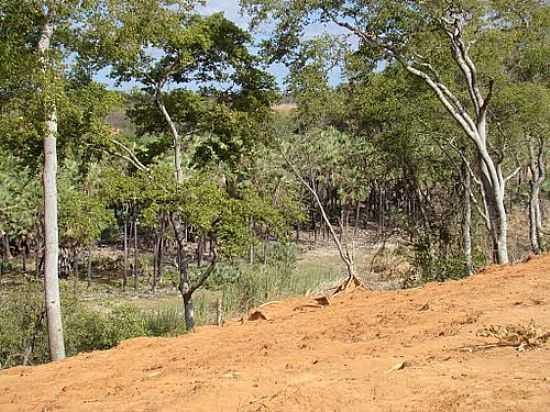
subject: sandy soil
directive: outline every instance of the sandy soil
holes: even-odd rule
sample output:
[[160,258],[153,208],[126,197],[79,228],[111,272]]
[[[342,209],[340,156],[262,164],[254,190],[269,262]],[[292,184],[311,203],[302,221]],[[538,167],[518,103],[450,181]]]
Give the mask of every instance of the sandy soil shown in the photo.
[[334,298],[329,306],[320,307],[310,298],[296,299],[272,304],[261,308],[268,320],[230,322],[222,328],[204,327],[193,334],[176,338],[131,340],[110,351],[88,353],[57,363],[31,368],[14,368],[0,373],[0,411],[381,411],[550,411],[550,342],[530,350],[520,351],[513,347],[477,347],[497,342],[497,338],[480,336],[479,331],[492,325],[526,325],[533,322],[544,331],[550,331],[550,255],[521,265],[491,268],[465,281],[429,285],[421,289],[396,292],[372,292],[357,290]]

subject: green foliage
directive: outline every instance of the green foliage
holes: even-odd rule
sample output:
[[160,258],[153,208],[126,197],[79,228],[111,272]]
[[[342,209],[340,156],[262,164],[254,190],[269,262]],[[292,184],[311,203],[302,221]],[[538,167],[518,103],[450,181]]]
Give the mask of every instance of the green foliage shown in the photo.
[[4,232],[16,237],[21,236],[25,236],[31,232],[36,218],[38,202],[39,184],[28,168],[21,166],[14,157],[10,156],[5,157],[0,155],[0,180],[2,183],[0,187],[0,232]]
[[463,255],[454,255],[446,256],[438,254],[431,243],[432,241],[428,237],[418,238],[414,246],[414,260],[413,264],[418,275],[418,280],[422,283],[435,281],[442,282],[451,279],[460,279],[466,276],[465,267],[465,261]]
[[245,265],[231,269],[233,280],[223,288],[224,306],[225,313],[240,313],[263,303],[287,297],[303,295],[308,292],[316,291],[322,287],[327,288],[343,277],[341,271],[333,268],[312,267],[302,266],[299,271],[295,270],[293,263],[289,261],[284,263],[261,265]]
[[[112,348],[122,341],[130,338],[142,336],[160,336],[173,335],[184,332],[179,314],[165,308],[152,311],[146,311],[131,305],[115,305],[111,307],[92,309],[81,302],[68,290],[62,290],[63,320],[67,355],[71,356],[82,352]],[[44,319],[42,313],[44,309],[43,294],[37,284],[25,284],[0,295],[0,363],[0,367],[9,367],[22,364],[27,348],[34,347],[28,361],[32,364],[45,363],[48,359],[47,339]]]
[[[187,139],[189,135],[200,133],[208,134],[209,138],[204,140],[195,160],[205,163],[215,157],[236,166],[242,154],[254,144],[259,124],[266,119],[271,104],[276,96],[274,78],[260,69],[259,60],[249,52],[251,36],[219,13],[207,16],[190,13],[188,9],[183,9],[159,2],[159,4],[125,6],[119,3],[109,9],[107,20],[101,19],[90,39],[92,44],[99,42],[104,45],[100,56],[91,55],[86,58],[103,59],[113,67],[111,75],[119,81],[136,81],[142,86],[142,91],[133,95],[133,107],[127,112],[137,125],[139,134],[174,134],[166,117],[169,116],[180,136]],[[174,136],[170,138],[157,140],[154,152],[159,153],[172,145]],[[153,27],[135,26],[139,22],[154,21]],[[191,86],[200,86],[199,91],[190,91]],[[94,50],[90,45],[86,50]]]
[[59,225],[62,243],[79,247],[84,247],[93,243],[99,239],[102,232],[110,225],[115,222],[112,211],[108,209],[106,204],[103,198],[93,191],[89,184],[87,190],[83,190],[75,176],[76,168],[76,164],[66,163],[59,180],[59,195],[60,199],[59,218]]
[[25,349],[32,344],[32,338],[36,333],[37,347],[35,358],[43,362],[47,357],[47,352],[43,324],[43,319],[41,315],[43,309],[42,296],[39,292],[38,288],[30,285],[25,285],[7,296],[5,292],[0,295],[0,367],[10,367],[22,363],[25,355]]
[[[102,314],[80,307],[75,304],[76,314],[65,315],[65,340],[68,354],[72,355],[77,353],[95,350],[109,349],[115,346],[123,340],[135,337],[148,335],[143,315],[139,310],[132,306],[121,306],[115,307],[107,314]],[[65,311],[71,308],[71,304],[65,304]]]
[[[300,272],[296,272],[297,254],[296,245],[282,243],[269,245],[268,265],[220,264],[208,282],[207,290],[198,292],[195,298],[195,309],[199,323],[212,322],[212,315],[215,311],[215,297],[223,290],[223,306],[227,317],[239,314],[260,303],[286,296],[301,295],[329,282],[333,282],[342,275],[339,271],[328,268],[302,266]],[[141,309],[132,304],[96,303],[92,306],[79,300],[68,287],[62,289],[62,304],[67,354],[71,356],[77,353],[114,347],[123,340],[140,336],[172,336],[185,333],[181,305],[161,305],[151,309]],[[26,349],[35,335],[34,350],[29,360],[33,365],[48,361],[47,340],[44,319],[40,317],[44,307],[42,292],[38,283],[27,283],[3,292],[0,296],[0,367],[9,367],[21,364]],[[211,291],[217,291],[214,297]]]
[[[488,123],[488,154],[503,174],[528,163],[527,142],[539,141],[545,159],[550,125],[549,31],[550,9],[546,1],[475,0],[416,2],[412,1],[240,0],[255,25],[272,21],[273,34],[262,41],[261,56],[256,55],[255,38],[219,13],[208,16],[197,14],[195,0],[101,0],[56,2],[56,27],[46,63],[37,54],[37,42],[51,2],[0,0],[0,236],[6,236],[15,251],[21,244],[41,254],[42,201],[38,166],[43,159],[44,116],[55,104],[59,128],[56,145],[59,156],[59,224],[61,244],[75,251],[94,244],[106,230],[114,246],[123,223],[134,217],[139,225],[141,247],[150,247],[162,226],[169,244],[173,239],[170,220],[190,228],[193,236],[214,240],[220,264],[194,303],[199,317],[206,321],[210,308],[207,294],[224,290],[224,306],[228,312],[239,312],[266,300],[303,292],[340,274],[330,269],[297,270],[297,247],[287,242],[288,228],[306,221],[320,222],[312,196],[288,169],[290,162],[326,203],[330,220],[335,222],[357,209],[361,223],[376,217],[381,228],[409,236],[414,246],[414,265],[423,281],[460,278],[464,272],[459,232],[462,211],[456,200],[462,196],[462,155],[470,160],[474,173],[478,173],[478,154],[425,82],[411,75],[407,68],[420,67],[452,93],[468,114],[477,111],[464,80],[467,75],[450,51],[447,28],[464,24],[464,41],[474,61],[481,95],[491,96]],[[148,314],[131,306],[112,306],[97,312],[64,293],[63,308],[68,353],[108,348],[129,337],[181,333],[181,309],[160,308]],[[37,285],[26,285],[0,296],[0,362],[4,367],[21,363],[34,335],[33,363],[47,360],[41,293]],[[273,76],[265,71],[264,62],[282,61],[289,66],[288,93],[297,106],[291,113],[271,113],[277,92]],[[336,26],[358,36],[354,42],[341,35],[309,36],[308,27],[312,22]],[[119,83],[130,82],[137,87],[130,93],[118,93],[93,80],[101,68]],[[267,265],[244,265],[241,260],[252,245],[258,247],[261,241],[268,245]],[[517,181],[513,206],[525,206],[529,176],[522,170]],[[183,182],[175,182],[173,148],[181,148]],[[341,85],[331,85],[335,67],[342,69]],[[481,191],[474,183],[473,195],[482,211]],[[176,283],[178,275],[168,270],[163,281]],[[144,253],[138,260],[143,271],[151,256]],[[478,244],[484,233],[474,227],[474,239]],[[11,271],[18,267],[12,260],[3,266]],[[543,198],[549,191],[548,180],[542,184]],[[198,268],[190,267],[192,278],[200,277]],[[483,250],[473,252],[482,265]],[[117,125],[110,118],[115,110],[119,117]],[[175,257],[168,246],[165,258]]]
[[182,321],[181,309],[177,305],[175,308],[168,305],[162,305],[150,311],[146,311],[142,312],[143,323],[145,330],[144,336],[176,336],[186,332],[184,323]]
[[[265,302],[291,296],[301,295],[318,289],[323,283],[326,287],[342,277],[341,272],[334,268],[317,266],[313,264],[301,264],[298,270],[298,255],[296,245],[289,243],[271,243],[267,249],[267,264],[257,264],[251,265],[243,263],[235,264],[220,264],[207,283],[207,290],[211,290],[223,292],[223,299],[224,311],[228,314],[239,314],[248,310],[253,307]],[[200,294],[196,299],[203,299]]]

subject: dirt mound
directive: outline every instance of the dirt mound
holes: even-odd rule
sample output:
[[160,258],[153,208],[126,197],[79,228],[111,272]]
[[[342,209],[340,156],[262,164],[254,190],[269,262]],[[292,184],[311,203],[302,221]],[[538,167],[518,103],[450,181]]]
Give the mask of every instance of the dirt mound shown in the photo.
[[31,368],[14,368],[0,373],[0,411],[355,411],[550,411],[550,342],[545,335],[550,329],[550,255],[521,265],[491,268],[465,281],[429,285],[421,289],[396,292],[369,292],[357,290],[324,303],[307,298],[272,303],[258,309],[264,315],[227,323],[223,328],[205,327],[190,335],[177,338],[131,340],[110,351],[88,353],[57,363]]

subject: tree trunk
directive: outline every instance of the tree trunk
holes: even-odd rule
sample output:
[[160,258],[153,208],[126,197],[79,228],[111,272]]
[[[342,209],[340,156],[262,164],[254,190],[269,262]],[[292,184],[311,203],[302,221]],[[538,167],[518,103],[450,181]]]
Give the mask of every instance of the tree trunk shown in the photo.
[[189,275],[188,267],[186,259],[183,255],[183,248],[177,248],[182,251],[178,252],[179,268],[180,280],[179,285],[179,289],[183,300],[184,306],[184,315],[186,327],[187,330],[190,331],[194,329],[194,314],[191,289]]
[[[55,102],[52,96],[48,96],[49,92],[46,87],[44,95],[46,115],[44,145],[44,166],[43,179],[44,201],[45,243],[45,271],[44,282],[48,337],[50,359],[54,361],[63,359],[65,355],[59,286],[58,269],[58,259],[59,251],[57,213],[57,185],[56,181],[57,161],[56,141],[58,132],[57,113]],[[54,22],[55,17],[54,10],[50,7],[38,44],[38,48],[43,69],[44,78],[47,87],[49,80],[49,65],[48,56],[51,38],[55,29]]]
[[2,238],[3,256],[8,260],[12,258],[12,254],[11,253],[9,239],[7,233],[3,232],[1,238]]
[[155,91],[155,99],[158,107],[165,119],[169,127],[170,131],[172,135],[174,150],[174,157],[175,177],[177,186],[181,185],[183,182],[182,164],[181,143],[179,133],[175,124],[167,110],[162,99],[161,88],[160,84],[158,84]]
[[166,229],[166,223],[163,218],[163,229],[162,234],[159,245],[157,259],[157,281],[160,282],[163,276],[163,253],[165,245],[164,232]]
[[250,265],[254,265],[255,261],[255,247],[254,243],[251,243],[249,247],[249,263]]
[[158,245],[158,233],[154,235],[153,254],[153,268],[152,277],[153,277],[151,285],[151,291],[154,293],[156,289],[157,277],[157,269],[158,249],[157,251]]
[[380,234],[385,232],[385,190],[384,188],[380,188],[379,192],[378,201],[378,231]]
[[170,219],[174,233],[177,249],[177,260],[179,275],[179,283],[178,288],[182,296],[184,307],[184,314],[186,325],[186,329],[190,331],[194,328],[194,318],[192,298],[192,293],[190,285],[187,260],[185,254],[185,245],[180,232],[181,226],[177,221],[175,217],[171,215]]
[[537,205],[539,202],[539,188],[537,188],[535,183],[532,181],[530,182],[529,203],[529,232],[530,244],[532,253],[537,255],[541,254],[540,237],[539,231],[537,225]]
[[57,160],[56,151],[57,117],[54,108],[48,115],[47,126],[47,134],[44,140],[44,203],[45,225],[45,257],[44,278],[48,333],[48,338],[50,357],[52,361],[63,359],[65,356],[59,287],[58,270],[58,258],[59,254],[57,212],[57,195],[56,178]]
[[22,255],[22,269],[23,273],[26,273],[27,271],[27,262],[28,246],[26,238],[22,243],[21,251]]
[[186,328],[186,330],[191,331],[193,330],[195,325],[194,322],[194,310],[193,306],[192,297],[190,294],[184,293],[182,291],[182,295],[184,303],[184,313]]
[[162,273],[162,252],[164,236],[165,224],[164,217],[165,216],[161,215],[159,229],[154,250],[154,259],[153,280],[152,291],[155,292],[156,290],[158,280],[160,280]]
[[87,286],[88,288],[91,287],[92,279],[92,245],[89,245],[88,249],[87,268]]
[[124,208],[124,214],[123,221],[124,219],[123,247],[124,252],[123,260],[124,258],[123,266],[124,264],[123,271],[123,290],[125,290],[127,285],[128,273],[128,263],[129,253],[128,240],[129,234],[128,225],[129,227],[128,220],[128,211],[126,205]]
[[133,274],[134,290],[137,291],[138,289],[138,230],[137,228],[138,224],[137,215],[137,211],[138,210],[134,209],[133,232],[133,239],[134,243],[133,248],[133,256],[134,260],[133,265]]
[[534,139],[529,139],[529,163],[530,179],[529,184],[530,188],[529,197],[529,229],[531,250],[534,254],[538,255],[542,253],[541,231],[542,229],[542,219],[540,195],[540,189],[545,177],[544,152],[544,143],[542,139],[538,139],[538,148],[535,147]]
[[[487,210],[490,223],[490,234],[493,246],[493,261],[498,264],[505,264],[509,263],[507,240],[507,215],[505,207],[505,183],[500,174],[500,168],[493,163],[489,165],[482,159],[481,162],[481,176],[482,188],[487,204]],[[490,166],[498,171],[489,172],[488,167]]]
[[462,170],[464,191],[463,196],[463,248],[465,267],[465,274],[469,276],[473,273],[474,269],[473,263],[472,252],[471,225],[472,214],[471,201],[471,176],[464,163]]
[[355,238],[357,233],[357,230],[360,229],[361,206],[361,202],[357,200],[355,212],[355,216],[353,232],[353,238]]
[[79,270],[79,253],[77,249],[75,247],[75,251],[73,253],[73,292],[76,297],[78,293]]
[[294,165],[285,157],[285,161],[297,178],[312,195],[321,215],[323,221],[326,225],[329,233],[338,250],[340,258],[345,265],[348,273],[348,279],[345,283],[344,288],[354,283],[357,284],[361,284],[355,272],[353,254],[354,253],[350,253],[349,249],[344,247],[333,227],[327,214],[317,190],[305,180]]
[[217,301],[217,310],[216,314],[217,320],[217,325],[218,327],[222,327],[224,322],[224,312],[223,305],[224,295],[222,290],[221,295],[222,296],[218,296]]
[[[253,240],[249,247],[249,264],[252,265],[255,263],[255,254],[256,256],[255,244]],[[252,235],[252,238],[254,238],[255,232],[255,225],[253,220],[251,218],[249,228]]]
[[449,39],[453,58],[464,76],[465,83],[474,109],[472,113],[468,113],[458,97],[451,92],[441,81],[438,77],[403,61],[407,71],[423,79],[436,94],[439,100],[474,144],[480,161],[481,177],[483,189],[489,209],[489,218],[491,222],[491,235],[493,246],[493,260],[500,265],[509,263],[507,243],[507,216],[505,206],[505,188],[507,179],[503,177],[500,159],[493,159],[489,153],[487,141],[487,112],[492,95],[494,82],[490,82],[487,96],[482,96],[478,87],[479,81],[475,65],[464,42],[464,28],[461,24],[445,29]]
[[197,263],[197,267],[201,268],[202,264],[202,261],[204,253],[205,246],[205,242],[204,235],[202,234],[198,237],[196,253]]

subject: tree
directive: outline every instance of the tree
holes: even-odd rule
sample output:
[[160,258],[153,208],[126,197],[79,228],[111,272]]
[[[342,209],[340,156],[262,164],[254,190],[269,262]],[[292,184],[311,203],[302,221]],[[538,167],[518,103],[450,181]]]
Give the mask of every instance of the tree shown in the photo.
[[100,237],[102,233],[114,220],[112,211],[108,210],[106,199],[101,196],[97,188],[98,184],[99,164],[93,164],[88,166],[90,170],[84,181],[80,181],[78,174],[78,165],[73,161],[67,161],[63,165],[59,187],[60,199],[59,215],[60,245],[70,251],[70,256],[67,256],[70,260],[76,285],[79,275],[78,271],[81,251],[85,248],[90,252],[92,247]]
[[0,156],[0,179],[2,182],[2,187],[0,190],[0,233],[2,243],[0,251],[3,259],[10,259],[12,256],[10,243],[19,241],[26,242],[30,241],[34,228],[36,216],[39,186],[29,167],[25,167],[14,156],[9,155],[5,156]]
[[542,210],[541,193],[546,173],[546,154],[550,124],[550,117],[546,108],[550,102],[550,93],[546,87],[537,82],[527,81],[511,81],[500,93],[494,109],[494,115],[500,130],[508,136],[508,140],[512,142],[519,162],[527,165],[529,179],[528,198],[529,235],[531,250],[534,254],[540,254],[543,248],[542,239]]
[[[345,105],[346,109],[343,122],[348,133],[352,138],[354,160],[346,167],[352,169],[355,165],[364,164],[361,174],[367,187],[367,203],[373,202],[375,214],[371,217],[378,223],[380,232],[395,230],[408,234],[416,253],[415,263],[421,266],[417,268],[425,279],[441,278],[463,275],[462,267],[457,268],[459,260],[468,261],[468,241],[464,242],[463,254],[455,246],[462,242],[452,233],[460,231],[457,221],[461,218],[456,199],[461,186],[465,186],[460,150],[463,145],[460,129],[453,124],[432,94],[421,86],[421,82],[411,82],[405,70],[397,64],[389,65],[381,71],[375,72],[358,62],[353,55],[346,67],[350,82],[341,87],[346,95]],[[471,232],[464,227],[464,234]]]
[[[363,52],[369,61],[398,62],[411,74],[421,79],[435,94],[444,108],[457,123],[475,148],[479,175],[487,203],[495,260],[499,263],[507,263],[509,259],[507,245],[507,216],[504,202],[507,182],[511,177],[504,174],[502,152],[492,146],[488,129],[488,115],[496,79],[486,75],[475,61],[474,45],[491,46],[494,55],[502,56],[493,40],[498,33],[507,31],[510,25],[517,26],[489,2],[458,1],[454,2],[416,2],[392,0],[384,1],[343,1],[335,2],[322,0],[278,2],[267,0],[242,0],[241,5],[253,14],[253,25],[271,18],[278,23],[273,39],[267,42],[268,49],[275,50],[275,56],[284,54],[284,51],[295,48],[305,24],[313,20],[332,23],[350,32],[360,41],[358,52]],[[451,68],[460,73],[459,87],[453,88],[453,76]],[[530,8],[545,7],[542,2],[530,2]],[[445,54],[441,46],[445,46],[449,52]]]
[[[136,106],[128,113],[138,123],[140,134],[151,133],[169,134],[173,151],[174,181],[170,184],[164,179],[163,190],[179,192],[185,189],[185,160],[210,161],[213,153],[224,161],[236,163],[252,142],[254,127],[266,114],[274,94],[273,78],[258,68],[258,60],[248,52],[250,36],[220,14],[205,17],[194,13],[189,2],[148,2],[137,4],[121,4],[106,11],[101,17],[108,19],[108,23],[95,26],[95,34],[91,37],[93,45],[98,38],[102,48],[100,55],[105,57],[104,64],[112,64],[112,76],[119,81],[137,81],[142,87],[142,93],[136,96]],[[188,223],[181,209],[169,210],[170,221],[177,242],[180,288],[186,309],[186,323],[191,330],[193,325],[191,296],[195,289],[190,286],[185,253],[185,231]],[[193,159],[181,152],[184,146],[190,147],[191,137],[201,132],[208,133],[209,137]],[[189,90],[193,84],[201,87],[200,94]],[[93,47],[88,45],[90,56],[94,56]],[[141,163],[141,170],[148,168]]]
[[65,355],[58,278],[58,267],[59,245],[58,236],[57,205],[58,201],[56,176],[57,168],[57,162],[56,141],[58,132],[57,109],[55,100],[49,77],[53,75],[55,80],[55,71],[53,63],[50,59],[52,37],[57,27],[57,6],[54,1],[45,5],[44,14],[44,21],[37,47],[44,77],[44,98],[45,120],[43,181],[44,193],[44,220],[45,246],[44,281],[50,357],[53,361],[63,359]]
[[[297,166],[295,161],[290,159],[290,152],[296,151],[298,144],[292,141],[291,145],[292,149],[289,150],[288,145],[282,148],[282,155],[286,164],[298,180],[309,192],[313,198],[320,212],[323,222],[327,227],[333,241],[336,246],[341,260],[345,264],[348,276],[346,282],[337,289],[337,291],[344,290],[353,285],[360,285],[361,283],[357,275],[354,258],[354,239],[351,239],[351,245],[348,244],[348,239],[344,239],[346,236],[344,225],[344,210],[341,211],[339,220],[340,232],[340,237],[336,231],[318,191],[319,181],[326,177],[326,174],[309,171],[307,179],[305,178]],[[302,168],[306,167],[311,167],[312,169],[328,167],[330,171],[328,175],[342,177],[340,166],[345,166],[342,160],[338,145],[338,133],[335,131],[321,131],[320,134],[325,139],[317,139],[317,145],[320,140],[325,151],[322,157],[325,161],[302,163]],[[344,180],[340,186],[336,185],[343,191],[349,182]],[[334,150],[327,150],[327,142],[336,143],[335,147],[330,148]],[[326,162],[327,158],[330,158],[330,163]],[[306,150],[304,154],[311,154]],[[311,147],[311,142],[306,143]],[[305,135],[311,138],[311,135]]]
[[[119,81],[131,81],[138,82],[146,94],[141,99],[141,108],[135,113],[150,126],[144,130],[161,129],[171,134],[174,153],[175,180],[178,185],[183,182],[182,165],[182,136],[187,137],[197,133],[201,112],[201,105],[205,105],[204,99],[215,99],[229,106],[246,111],[245,104],[254,110],[269,104],[274,87],[272,77],[257,68],[258,61],[248,52],[247,45],[251,40],[249,35],[219,13],[205,17],[194,13],[192,7],[195,2],[179,1],[147,2],[139,5],[133,4],[119,5],[106,11],[107,22],[97,26],[95,34],[90,40],[92,45],[98,42],[102,45],[99,55],[103,57],[103,62],[113,65],[112,76]],[[202,99],[188,89],[194,85],[202,88]],[[92,57],[99,58],[92,46],[88,46]],[[209,130],[215,123],[207,124]],[[146,110],[150,111],[146,120],[143,115],[147,116]],[[217,91],[215,84],[222,86]]]
[[[1,3],[0,21],[1,25],[0,46],[2,57],[0,72],[8,74],[5,81],[2,76],[0,91],[3,117],[18,127],[8,133],[2,144],[11,148],[18,157],[32,159],[34,165],[43,156],[44,245],[45,249],[44,269],[45,275],[44,284],[50,353],[52,360],[62,359],[65,355],[62,329],[58,277],[59,244],[57,206],[58,202],[56,173],[60,146],[65,149],[65,140],[74,137],[71,122],[63,123],[67,118],[64,104],[71,100],[67,92],[72,86],[81,87],[83,83],[72,85],[66,80],[70,70],[64,71],[63,63],[70,66],[79,45],[76,39],[83,35],[92,10],[103,9],[100,1],[60,0],[20,2],[7,0]],[[98,119],[89,115],[88,131],[98,131]],[[77,137],[90,137],[85,134]]]

